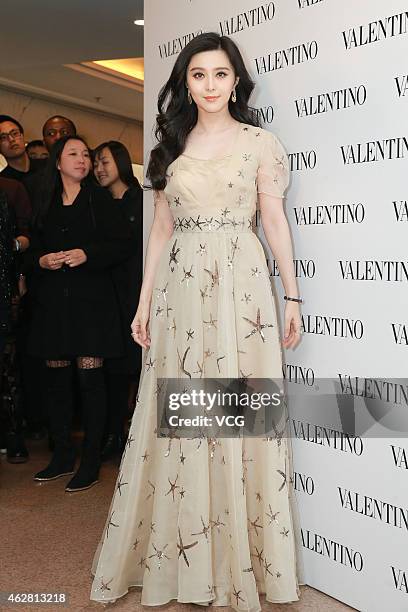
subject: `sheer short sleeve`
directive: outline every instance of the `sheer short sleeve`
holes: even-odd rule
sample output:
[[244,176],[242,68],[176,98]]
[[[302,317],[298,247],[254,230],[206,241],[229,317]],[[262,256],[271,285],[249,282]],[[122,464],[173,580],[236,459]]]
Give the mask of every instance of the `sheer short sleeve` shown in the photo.
[[290,174],[288,157],[282,144],[276,136],[270,132],[263,130],[264,139],[264,143],[257,175],[257,185],[258,193],[262,193],[276,197],[283,198],[289,183]]

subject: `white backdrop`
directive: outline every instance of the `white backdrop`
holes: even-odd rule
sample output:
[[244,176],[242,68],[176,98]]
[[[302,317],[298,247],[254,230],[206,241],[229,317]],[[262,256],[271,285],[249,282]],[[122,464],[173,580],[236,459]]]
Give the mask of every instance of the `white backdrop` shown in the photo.
[[[408,193],[405,176],[408,157],[407,105],[408,101],[407,50],[408,16],[406,0],[278,0],[256,4],[251,0],[149,0],[145,5],[145,168],[150,150],[159,89],[167,79],[177,55],[193,35],[207,30],[231,35],[240,48],[257,86],[251,102],[264,119],[263,126],[273,131],[285,145],[292,165],[292,177],[285,208],[292,231],[300,293],[304,298],[302,343],[294,352],[287,351],[285,371],[288,384],[295,465],[295,485],[300,509],[305,577],[307,583],[359,609],[371,611],[408,611],[408,388],[406,380],[408,367],[408,262],[407,251]],[[274,260],[268,259],[281,313],[284,299]],[[145,201],[146,236],[153,216],[150,194]],[[331,394],[317,404],[314,393],[327,388]],[[350,436],[342,448],[339,436],[343,433]],[[355,438],[354,425],[363,427]],[[331,430],[326,439],[322,427]],[[368,428],[373,413],[377,419]]]

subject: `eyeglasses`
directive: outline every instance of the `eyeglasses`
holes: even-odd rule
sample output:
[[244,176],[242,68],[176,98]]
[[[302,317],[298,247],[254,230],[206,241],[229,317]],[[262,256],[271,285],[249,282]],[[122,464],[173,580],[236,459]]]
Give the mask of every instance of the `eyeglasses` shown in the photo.
[[15,140],[22,137],[22,132],[18,129],[14,129],[7,133],[0,133],[0,142],[4,143],[5,142],[9,140]]

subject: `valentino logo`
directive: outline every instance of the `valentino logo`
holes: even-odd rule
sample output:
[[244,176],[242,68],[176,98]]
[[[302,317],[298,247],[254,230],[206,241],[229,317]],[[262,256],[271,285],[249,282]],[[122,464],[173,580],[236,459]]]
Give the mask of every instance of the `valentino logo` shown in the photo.
[[347,509],[354,512],[386,523],[394,527],[408,530],[408,510],[385,501],[370,497],[338,486],[340,503],[343,509]]
[[402,447],[391,445],[391,447],[393,460],[396,468],[408,469],[408,454],[406,450]]
[[259,25],[273,20],[275,13],[275,6],[274,2],[269,2],[262,5],[239,14],[219,22],[220,34],[229,36],[236,33]]
[[408,406],[408,385],[384,379],[352,377],[345,374],[338,374],[341,392],[343,395],[347,395],[369,399],[381,400],[383,402]]
[[298,152],[288,154],[289,162],[291,170],[307,170],[316,168],[317,157],[316,152],[313,150],[310,151]]
[[314,494],[315,489],[315,485],[312,476],[307,476],[298,472],[293,472],[293,478],[294,490],[305,493],[310,496]]
[[408,594],[408,572],[401,570],[403,569],[398,569],[393,566],[391,566],[392,575],[394,584],[396,590],[402,591],[403,593]]
[[258,76],[272,71],[281,69],[299,64],[316,59],[318,52],[318,43],[314,40],[312,41],[301,44],[285,49],[277,51],[275,53],[255,58],[255,63]]
[[201,29],[196,32],[183,35],[172,40],[158,45],[161,59],[164,59],[168,57],[173,56],[177,54],[195,37],[203,32]]
[[395,77],[395,79],[398,95],[400,97],[402,97],[406,95],[408,91],[408,75],[405,75],[401,77]]
[[271,124],[273,120],[274,116],[274,111],[272,106],[267,106],[269,107],[263,107],[258,109],[254,109],[256,112],[258,120],[265,124]]
[[304,333],[320,335],[326,335],[335,337],[348,338],[359,340],[363,337],[364,331],[363,321],[331,316],[305,314],[307,315],[302,315],[302,328]]
[[315,5],[323,1],[321,0],[298,0],[298,5],[299,9],[305,8],[310,6]]
[[340,269],[343,280],[364,281],[373,281],[402,282],[408,280],[408,261],[395,261],[357,260],[353,261],[345,260],[346,261],[339,260]]
[[343,40],[346,50],[380,41],[388,38],[407,33],[408,19],[408,11],[380,19],[342,32]]
[[339,451],[354,454],[352,455],[361,456],[364,450],[363,440],[359,436],[355,436],[342,431],[336,430],[332,427],[312,424],[298,420],[292,419],[292,426],[295,437],[304,441],[327,447]]
[[363,223],[365,216],[365,207],[361,202],[354,204],[337,204],[293,207],[294,212],[297,225],[317,225],[334,224]]
[[394,339],[395,343],[396,344],[408,346],[408,330],[407,326],[401,323],[392,323],[391,325]]
[[[292,261],[294,264],[295,276],[298,278],[314,278],[316,271],[316,266],[314,260],[304,260],[296,259]],[[279,270],[277,265],[276,260],[273,260],[271,266],[271,271],[270,275],[274,277],[279,277]]]
[[366,163],[405,158],[408,154],[408,141],[406,137],[393,138],[354,144],[344,145],[340,146],[343,163],[344,165]]
[[395,201],[393,201],[393,206],[396,219],[399,222],[408,221],[408,203],[405,199],[405,201],[400,200],[399,202]]
[[296,111],[299,118],[348,108],[359,105],[360,107],[366,102],[367,96],[367,92],[364,85],[353,87],[320,94],[306,98],[300,98],[295,100]]
[[358,551],[356,551],[351,548],[326,537],[302,528],[301,533],[302,545],[309,550],[323,556],[327,557],[333,561],[339,563],[360,573],[363,569],[364,563],[362,554]]
[[313,387],[315,380],[315,374],[312,368],[307,368],[302,366],[289,364],[282,364],[283,377],[288,383],[301,384],[306,386]]

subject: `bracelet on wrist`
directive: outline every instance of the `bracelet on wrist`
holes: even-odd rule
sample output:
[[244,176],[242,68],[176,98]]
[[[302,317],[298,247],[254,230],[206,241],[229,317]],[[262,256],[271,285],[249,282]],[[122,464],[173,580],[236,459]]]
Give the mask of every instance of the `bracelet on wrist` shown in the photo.
[[303,299],[302,298],[298,298],[290,297],[285,295],[284,298],[284,300],[288,301],[292,301],[298,303],[303,303]]

